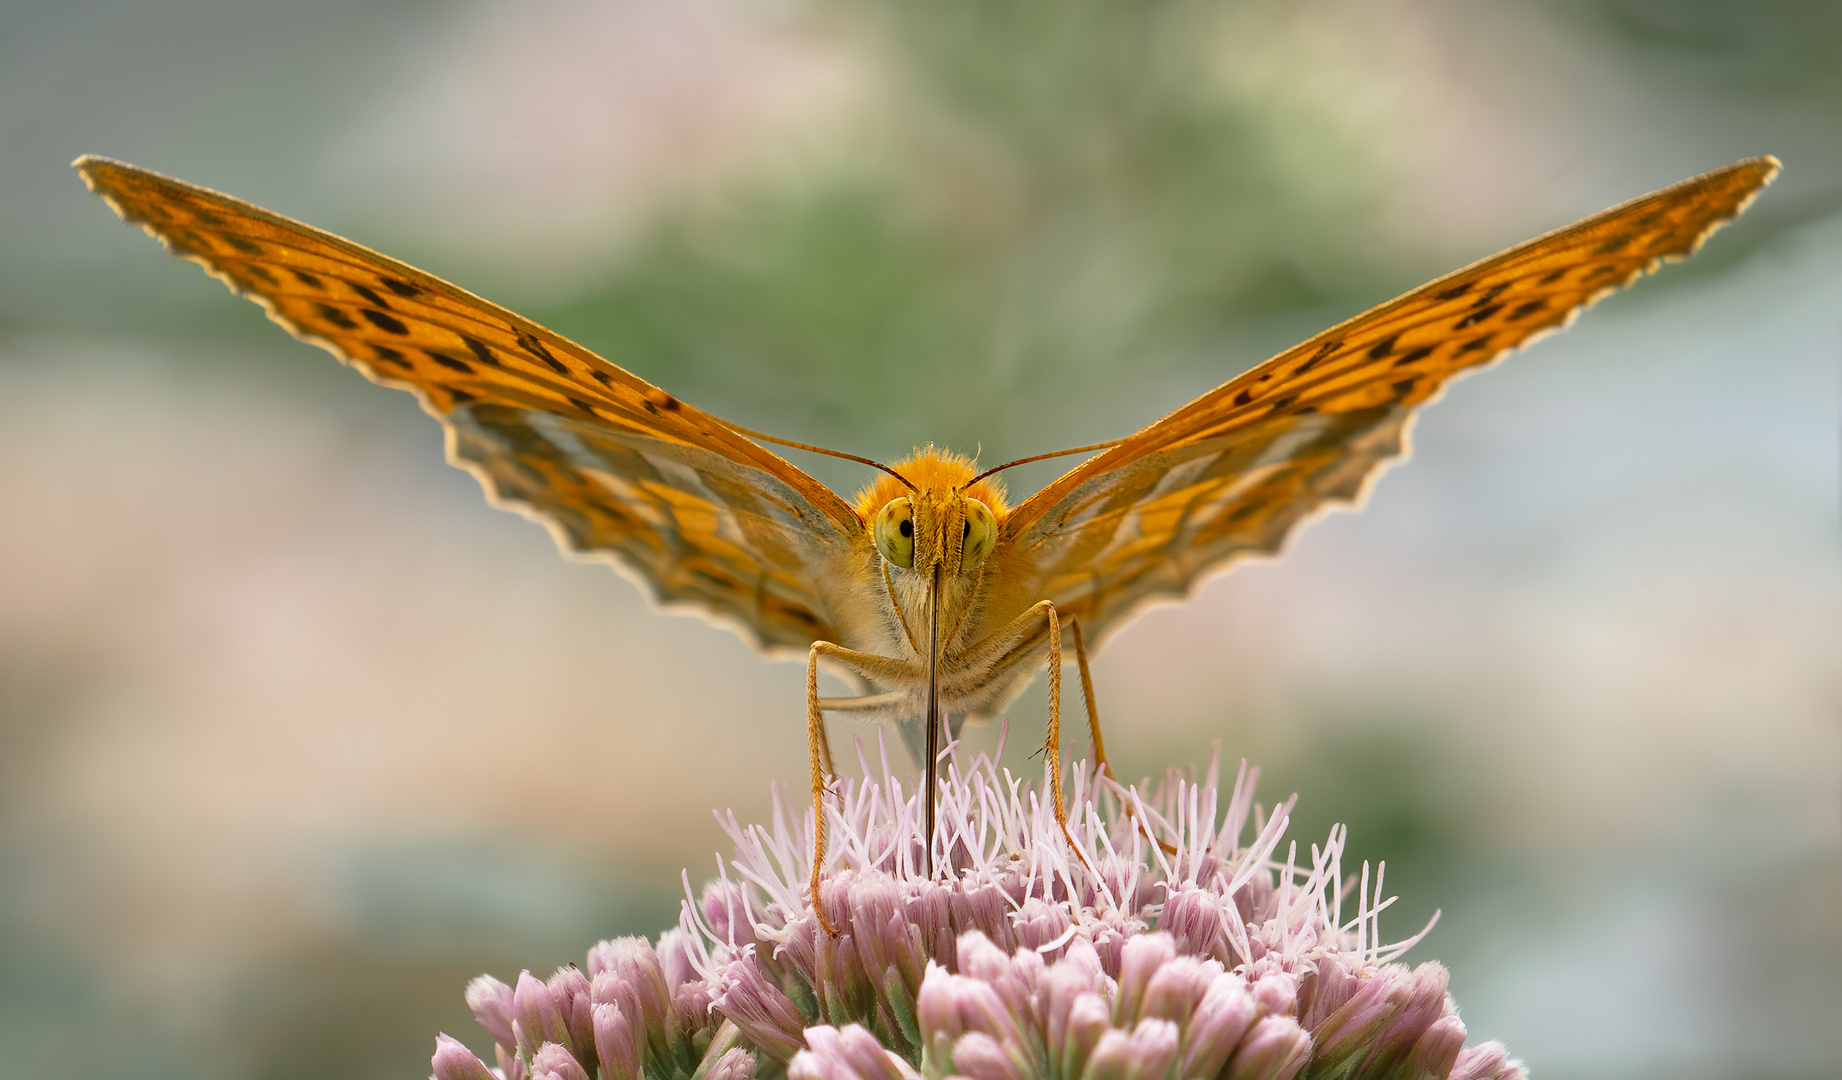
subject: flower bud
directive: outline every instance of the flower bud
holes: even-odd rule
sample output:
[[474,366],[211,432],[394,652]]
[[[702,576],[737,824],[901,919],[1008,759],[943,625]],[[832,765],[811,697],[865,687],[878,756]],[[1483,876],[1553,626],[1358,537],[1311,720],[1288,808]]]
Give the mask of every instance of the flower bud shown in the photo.
[[1125,943],[1121,955],[1118,995],[1115,1017],[1122,1025],[1134,1020],[1140,1015],[1145,992],[1151,977],[1157,970],[1174,959],[1176,954],[1174,943],[1168,934],[1152,933],[1134,937]]
[[899,1056],[884,1048],[870,1032],[860,1025],[850,1024],[838,1032],[837,1045],[839,1055],[863,1080],[920,1080],[919,1076]]
[[671,928],[662,933],[655,951],[666,984],[674,993],[685,984],[699,979],[688,933],[679,928]]
[[619,1004],[599,1003],[592,1006],[593,1042],[604,1080],[639,1080],[642,1066],[641,1046],[629,1020]]
[[437,1036],[437,1047],[431,1062],[433,1080],[495,1080],[487,1066],[470,1050],[458,1041],[444,1033]]
[[1506,1048],[1501,1042],[1491,1041],[1461,1052],[1450,1076],[1450,1080],[1527,1080],[1527,1069],[1521,1062],[1510,1058]]
[[736,1026],[752,1046],[783,1064],[804,1046],[805,1019],[784,992],[770,981],[752,955],[725,970],[712,1004],[713,1008]]
[[1225,1080],[1288,1080],[1301,1069],[1311,1054],[1311,1039],[1295,1020],[1286,1016],[1267,1016],[1256,1023],[1230,1059]]
[[1434,1022],[1445,1016],[1449,1008],[1446,993],[1448,976],[1443,966],[1429,961],[1414,969],[1408,982],[1408,998],[1392,1021],[1374,1040],[1364,1062],[1365,1069],[1381,1074],[1389,1073],[1409,1056],[1420,1038]]
[[565,1045],[579,1062],[593,1062],[595,1058],[595,1045],[592,1019],[589,980],[573,965],[567,965],[558,969],[546,984],[562,1018],[568,1036]]
[[1263,976],[1255,982],[1251,990],[1254,1002],[1262,1015],[1293,1015],[1297,1006],[1299,981],[1294,975],[1283,972],[1272,972]]
[[1189,1021],[1188,1044],[1180,1071],[1181,1076],[1212,1078],[1218,1075],[1237,1045],[1257,1019],[1259,1010],[1241,978],[1224,972],[1214,978]]
[[490,1033],[498,1045],[516,1049],[518,1041],[513,1031],[513,1008],[514,994],[511,987],[490,975],[481,975],[470,982],[466,989],[465,999],[477,1021]]
[[1166,901],[1158,922],[1159,930],[1171,934],[1178,953],[1193,956],[1222,958],[1226,955],[1221,943],[1222,931],[1222,905],[1220,896],[1211,890],[1194,887],[1184,887],[1173,893]]
[[958,1073],[972,1080],[1023,1080],[1023,1074],[998,1040],[983,1032],[974,1031],[963,1036],[952,1048],[952,1061]]
[[1083,993],[1075,999],[1070,1010],[1062,1050],[1062,1075],[1067,1076],[1082,1076],[1086,1071],[1092,1057],[1103,1038],[1109,1033],[1112,1011],[1103,996],[1097,993]]
[[1447,1015],[1433,1022],[1417,1039],[1403,1066],[1398,1073],[1404,1080],[1446,1080],[1453,1071],[1463,1048],[1463,1043],[1467,1033],[1465,1026],[1457,1015]]
[[533,1056],[531,1067],[531,1080],[590,1080],[588,1073],[569,1052],[566,1047],[556,1043],[544,1043]]
[[1208,988],[1214,975],[1222,970],[1216,961],[1202,961],[1190,956],[1179,956],[1160,967],[1152,974],[1146,986],[1139,1016],[1166,1019],[1182,1025],[1187,1024]]
[[730,1049],[721,1054],[711,1066],[704,1080],[753,1080],[755,1073],[755,1056],[749,1052],[739,1047]]
[[588,965],[591,976],[609,975],[632,990],[631,1007],[627,1008],[628,1020],[637,1032],[642,1032],[651,1051],[662,1059],[669,1054],[667,1028],[670,1021],[670,1002],[672,996],[657,956],[649,943],[642,937],[624,937],[602,942],[591,951]]
[[568,1044],[569,1034],[563,1010],[548,986],[531,975],[528,970],[521,973],[513,994],[514,1029],[518,1037],[518,1045],[527,1053],[533,1053],[544,1043]]
[[821,1025],[806,1029],[807,1048],[795,1055],[788,1067],[788,1080],[921,1080],[920,1076],[899,1057],[882,1047],[871,1033],[860,1025],[851,1024],[842,1029]]

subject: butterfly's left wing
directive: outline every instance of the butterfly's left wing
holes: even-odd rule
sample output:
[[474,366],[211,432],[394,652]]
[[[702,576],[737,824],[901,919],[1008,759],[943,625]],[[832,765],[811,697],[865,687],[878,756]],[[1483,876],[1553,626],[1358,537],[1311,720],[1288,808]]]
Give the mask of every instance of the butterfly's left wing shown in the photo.
[[1329,504],[1355,502],[1386,460],[1404,454],[1414,410],[1436,397],[1449,380],[1565,324],[1586,307],[1659,264],[1692,253],[1708,233],[1739,213],[1779,169],[1775,159],[1757,157],[1684,181],[1476,263],[1338,325],[1258,366],[1090,459],[1014,509],[1004,520],[992,578],[1012,584],[1017,605],[1049,598],[1098,638],[1151,597],[1185,595],[1202,575],[1243,554],[1277,551],[1296,524]]
[[736,627],[764,647],[802,648],[816,638],[836,638],[837,591],[852,579],[847,569],[869,546],[860,520],[849,506],[816,480],[719,421],[553,332],[439,279],[338,237],[224,195],[109,159],[85,157],[75,163],[87,183],[124,217],[267,309],[273,319],[302,339],[322,346],[375,381],[412,391],[447,430],[450,459],[474,472],[492,497],[545,523],[565,549],[606,555],[663,603],[687,606]]

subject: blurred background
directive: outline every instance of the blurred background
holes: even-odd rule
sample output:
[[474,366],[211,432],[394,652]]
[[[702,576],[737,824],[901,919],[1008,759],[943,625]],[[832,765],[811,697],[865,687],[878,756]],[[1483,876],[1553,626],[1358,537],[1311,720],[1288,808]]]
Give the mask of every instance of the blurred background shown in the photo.
[[[730,632],[649,610],[636,589],[604,568],[567,563],[535,525],[489,508],[409,397],[369,385],[117,221],[66,165],[78,153],[108,154],[226,191],[394,254],[539,320],[736,423],[886,459],[930,440],[997,460],[1121,435],[1296,340],[1444,271],[1653,188],[1754,153],[1782,157],[1784,177],[1712,244],[1427,411],[1411,464],[1387,475],[1365,511],[1315,522],[1280,561],[1246,565],[1127,627],[1096,658],[1110,747],[1128,776],[1223,755],[1264,765],[1268,800],[1298,792],[1300,843],[1348,821],[1357,858],[1387,859],[1395,937],[1444,912],[1413,958],[1445,961],[1474,1040],[1501,1038],[1543,1078],[1833,1076],[1842,993],[1842,587],[1836,494],[1842,275],[1842,9],[1830,2],[1339,0],[1217,2],[760,0],[0,1],[0,928],[0,1077],[424,1077],[437,1028],[483,1046],[460,997],[469,976],[551,970],[605,935],[658,932],[725,845],[710,810],[764,815],[770,782],[804,782],[800,665],[762,661]],[[1041,682],[1013,710],[1013,747],[1041,737]],[[797,463],[847,490],[862,471],[805,456]],[[1026,493],[1067,462],[1012,480]],[[833,738],[875,735],[840,719]]]

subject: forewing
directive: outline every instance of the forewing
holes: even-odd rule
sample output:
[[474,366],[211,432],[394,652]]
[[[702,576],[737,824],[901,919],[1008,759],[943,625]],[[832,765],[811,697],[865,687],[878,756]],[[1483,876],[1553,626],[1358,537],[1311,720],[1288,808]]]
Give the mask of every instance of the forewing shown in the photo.
[[1383,462],[1405,453],[1413,411],[1438,395],[1448,381],[1568,323],[1583,309],[1665,261],[1690,255],[1710,232],[1740,212],[1779,169],[1776,160],[1758,157],[1679,183],[1483,260],[1342,323],[1231,380],[1076,468],[1020,505],[1005,519],[1000,547],[1010,546],[1005,568],[1019,578],[1019,596],[1052,600],[1099,637],[1150,597],[1186,595],[1200,576],[1242,554],[1277,551],[1295,524],[1330,504],[1357,501]]
[[267,309],[273,319],[302,339],[326,348],[376,382],[412,391],[447,430],[450,460],[476,473],[492,497],[543,520],[566,548],[608,554],[666,603],[687,603],[745,629],[763,646],[798,647],[833,633],[822,582],[839,571],[864,532],[855,512],[829,489],[728,426],[535,323],[377,252],[229,197],[106,158],[85,157],[74,163],[88,184],[121,215]]

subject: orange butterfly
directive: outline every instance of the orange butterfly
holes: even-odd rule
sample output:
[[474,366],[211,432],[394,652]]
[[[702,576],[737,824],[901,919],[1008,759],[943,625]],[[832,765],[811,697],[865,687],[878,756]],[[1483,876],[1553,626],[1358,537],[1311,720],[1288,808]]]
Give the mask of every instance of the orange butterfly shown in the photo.
[[[1296,524],[1330,504],[1356,502],[1383,462],[1405,453],[1412,415],[1451,379],[1568,322],[1583,308],[1668,259],[1690,255],[1710,232],[1740,212],[1779,169],[1772,157],[1748,159],[1645,196],[1457,271],[1334,327],[1254,368],[1125,439],[1064,453],[1104,450],[1013,508],[993,473],[932,447],[888,466],[842,453],[885,474],[849,503],[759,442],[814,449],[742,429],[699,411],[559,335],[434,277],[355,244],[212,191],[105,158],[83,157],[74,166],[117,212],[268,310],[272,319],[381,383],[411,390],[447,430],[449,459],[477,475],[492,499],[545,523],[565,549],[606,554],[665,604],[688,606],[733,626],[764,649],[804,649],[817,840],[812,872],[814,906],[826,842],[821,800],[832,765],[821,714],[827,710],[876,711],[895,718],[923,753],[932,792],[943,718],[990,718],[1046,663],[1050,686],[1049,761],[1057,763],[1062,649],[1075,649],[1099,767],[1104,764],[1082,629],[1101,639],[1151,598],[1182,595],[1240,554],[1277,551]],[[823,659],[866,691],[852,698],[821,699],[816,675]]]

